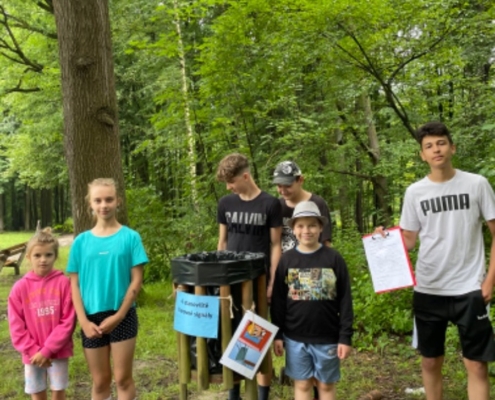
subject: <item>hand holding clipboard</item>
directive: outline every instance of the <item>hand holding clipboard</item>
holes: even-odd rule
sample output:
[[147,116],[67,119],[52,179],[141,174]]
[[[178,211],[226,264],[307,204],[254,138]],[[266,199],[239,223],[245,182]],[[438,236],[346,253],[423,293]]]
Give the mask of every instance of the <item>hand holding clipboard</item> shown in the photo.
[[400,227],[394,227],[384,230],[384,235],[374,233],[366,235],[362,238],[368,264],[370,271],[375,292],[378,293],[395,290],[407,287],[414,286],[416,283],[412,267],[407,250],[405,246]]

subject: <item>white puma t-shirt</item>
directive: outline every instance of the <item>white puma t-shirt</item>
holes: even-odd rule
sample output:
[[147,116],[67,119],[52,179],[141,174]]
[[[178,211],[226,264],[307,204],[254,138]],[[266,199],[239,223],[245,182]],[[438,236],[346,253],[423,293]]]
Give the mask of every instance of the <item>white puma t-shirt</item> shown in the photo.
[[487,179],[479,175],[457,170],[455,175],[450,181],[438,183],[432,181],[427,177],[409,186],[406,190],[400,223],[402,229],[410,231],[419,231],[420,244],[416,270],[417,283],[415,290],[423,293],[441,295],[460,295],[479,289],[485,273],[486,267],[482,227],[483,220],[489,221],[495,219],[495,194]]

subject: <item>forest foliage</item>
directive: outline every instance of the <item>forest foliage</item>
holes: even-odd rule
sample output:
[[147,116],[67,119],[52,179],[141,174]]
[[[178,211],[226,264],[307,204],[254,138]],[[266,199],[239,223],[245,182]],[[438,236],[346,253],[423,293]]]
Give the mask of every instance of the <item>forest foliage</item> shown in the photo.
[[[495,105],[493,67],[495,59],[495,4],[491,1],[368,0],[364,1],[322,0],[161,0],[110,0],[122,154],[130,224],[141,233],[152,261],[146,271],[147,281],[168,279],[170,259],[179,254],[216,249],[216,202],[227,190],[215,181],[216,164],[227,153],[237,151],[250,156],[254,177],[263,189],[275,193],[269,179],[276,163],[291,158],[301,166],[306,179],[305,188],[324,197],[332,210],[336,246],[346,258],[353,276],[357,310],[361,315],[362,329],[372,335],[384,330],[403,333],[411,329],[410,291],[376,297],[372,292],[359,236],[380,222],[390,226],[397,222],[405,187],[425,174],[426,168],[420,160],[413,130],[426,121],[441,120],[451,128],[457,146],[456,167],[484,175],[495,184]],[[25,227],[28,213],[34,223],[38,202],[25,200],[29,191],[55,191],[50,200],[54,215],[47,222],[61,226],[70,214],[67,198],[67,169],[64,159],[60,75],[55,24],[50,0],[4,0],[0,2],[0,228],[13,230]],[[384,308],[396,316],[390,319]]]

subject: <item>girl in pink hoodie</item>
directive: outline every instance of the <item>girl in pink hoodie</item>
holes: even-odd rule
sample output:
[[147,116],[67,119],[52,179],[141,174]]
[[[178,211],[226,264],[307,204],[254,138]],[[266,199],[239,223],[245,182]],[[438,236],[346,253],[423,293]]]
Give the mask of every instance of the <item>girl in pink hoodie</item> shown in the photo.
[[25,392],[31,395],[32,400],[47,400],[47,377],[49,377],[52,394],[52,400],[65,400],[65,390],[68,386],[68,358],[73,355],[73,346],[72,335],[75,325],[75,312],[71,299],[71,292],[69,280],[61,271],[53,269],[55,261],[58,255],[58,241],[51,233],[51,229],[47,228],[35,234],[28,243],[26,256],[32,266],[32,270],[14,284],[8,299],[8,319],[11,338],[14,348],[21,353],[23,362],[25,366]]

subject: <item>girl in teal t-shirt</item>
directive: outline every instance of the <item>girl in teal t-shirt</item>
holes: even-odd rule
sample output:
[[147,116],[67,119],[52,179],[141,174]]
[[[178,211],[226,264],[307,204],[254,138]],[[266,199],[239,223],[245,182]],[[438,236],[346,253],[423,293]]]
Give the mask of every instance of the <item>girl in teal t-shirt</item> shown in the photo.
[[71,248],[67,270],[70,275],[73,302],[81,329],[82,342],[87,363],[93,380],[92,400],[111,400],[112,369],[110,357],[112,358],[114,369],[113,373],[119,398],[136,398],[136,391],[132,373],[132,369],[138,326],[135,301],[142,284],[143,274],[143,267],[148,261],[140,236],[136,231],[120,224],[116,218],[116,213],[120,202],[115,181],[107,178],[97,178],[89,184],[87,199],[96,223],[92,229],[77,236]]

